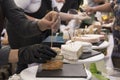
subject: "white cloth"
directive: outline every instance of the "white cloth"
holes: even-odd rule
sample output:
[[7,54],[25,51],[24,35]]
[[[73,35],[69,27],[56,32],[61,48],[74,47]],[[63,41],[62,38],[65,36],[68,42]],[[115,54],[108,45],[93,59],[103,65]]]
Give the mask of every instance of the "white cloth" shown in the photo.
[[38,11],[41,6],[41,4],[42,0],[14,0],[17,6],[25,10],[25,12],[32,13],[36,12],[37,11]]

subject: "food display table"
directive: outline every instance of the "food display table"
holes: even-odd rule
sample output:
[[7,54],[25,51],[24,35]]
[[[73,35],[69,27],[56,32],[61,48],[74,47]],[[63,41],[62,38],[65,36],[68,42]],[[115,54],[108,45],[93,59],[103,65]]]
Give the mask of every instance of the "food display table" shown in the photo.
[[86,79],[84,78],[36,78],[36,74],[38,67],[39,66],[32,66],[34,67],[30,67],[24,70],[20,73],[20,75],[22,79],[22,80],[90,80],[92,76],[90,72],[87,70],[86,71],[86,72],[88,76]]

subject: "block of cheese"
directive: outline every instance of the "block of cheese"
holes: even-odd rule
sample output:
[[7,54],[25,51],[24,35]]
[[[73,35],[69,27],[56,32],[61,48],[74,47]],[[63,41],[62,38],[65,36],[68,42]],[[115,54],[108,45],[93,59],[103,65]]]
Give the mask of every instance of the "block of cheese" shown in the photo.
[[70,40],[65,43],[67,44],[71,44],[72,43],[80,45],[82,45],[83,51],[84,52],[91,52],[92,50],[92,44],[87,42],[77,41],[72,42],[71,40]]
[[78,59],[82,53],[82,45],[74,43],[69,43],[71,44],[66,44],[61,46],[61,53],[64,57],[65,59],[70,60],[78,60]]
[[75,43],[78,44],[82,45],[83,49],[83,52],[91,52],[92,50],[92,44],[87,42],[76,41]]
[[80,37],[73,37],[72,40],[75,41],[81,41],[85,42],[96,43],[100,41],[100,38],[95,36],[84,36],[84,35]]
[[105,39],[105,35],[99,34],[87,34],[83,36],[91,37],[95,37],[100,39],[101,40]]

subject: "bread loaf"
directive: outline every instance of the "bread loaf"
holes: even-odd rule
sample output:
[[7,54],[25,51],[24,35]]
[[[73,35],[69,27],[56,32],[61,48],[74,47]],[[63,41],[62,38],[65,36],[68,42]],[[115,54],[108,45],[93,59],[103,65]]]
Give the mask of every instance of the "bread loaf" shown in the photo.
[[47,63],[42,64],[42,70],[53,70],[62,69],[63,65],[63,62],[60,60],[50,60],[52,61],[48,61]]

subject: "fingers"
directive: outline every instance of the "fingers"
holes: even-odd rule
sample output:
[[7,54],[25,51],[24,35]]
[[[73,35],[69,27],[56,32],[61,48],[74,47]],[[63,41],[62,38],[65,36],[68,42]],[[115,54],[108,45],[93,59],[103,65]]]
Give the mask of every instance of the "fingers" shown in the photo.
[[36,63],[46,63],[48,61],[41,58],[38,58],[34,60]]
[[59,16],[59,13],[54,11],[51,13],[51,17],[52,21],[51,19],[52,22],[56,22]]
[[54,56],[53,56],[54,58],[57,54],[55,51],[50,48],[47,48],[47,50],[51,52],[51,54],[52,52]]
[[58,19],[54,22],[52,26],[53,32],[57,32],[58,28],[59,29],[61,22],[60,17],[58,17]]
[[58,17],[58,13],[54,11],[50,11],[49,14],[48,12],[44,18],[50,21],[55,22]]
[[95,7],[89,7],[85,9],[86,13],[89,15],[93,14],[95,11]]
[[41,26],[43,27],[39,27],[43,30],[50,29],[57,29],[58,25],[57,27],[59,20],[58,16],[59,18],[59,14],[57,12],[53,11],[52,11],[50,12],[42,19],[40,20],[42,20],[40,26]]
[[47,55],[43,55],[45,54],[41,55],[41,58],[47,60],[51,60],[51,57]]
[[58,54],[56,52],[51,49],[49,48],[51,47],[45,46],[37,48],[36,52],[33,54],[39,57],[41,57],[43,55],[49,56],[50,58],[53,57],[54,57]]
[[55,52],[51,52],[50,50],[44,49],[44,54],[50,56],[50,57],[54,57],[58,54]]
[[48,19],[42,18],[44,19],[39,20],[38,25],[40,29],[40,30],[44,31],[48,29],[51,29],[51,25],[53,24],[52,21],[46,20]]

